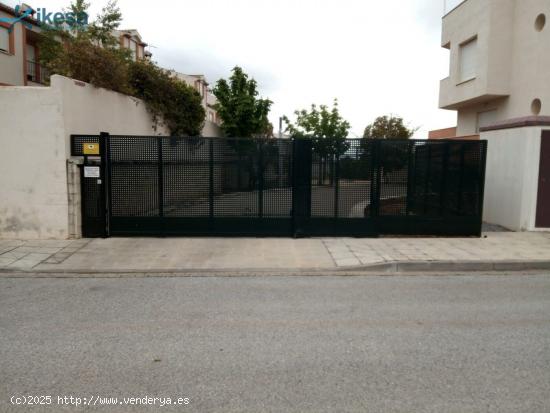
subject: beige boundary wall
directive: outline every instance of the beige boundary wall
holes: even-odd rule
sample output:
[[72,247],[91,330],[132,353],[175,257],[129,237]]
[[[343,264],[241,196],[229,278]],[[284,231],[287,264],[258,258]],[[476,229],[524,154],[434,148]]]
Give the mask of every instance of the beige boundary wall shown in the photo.
[[141,135],[165,135],[167,131],[162,128],[154,130],[152,120],[141,100],[56,75],[51,77],[51,87],[0,87],[0,238],[45,239],[63,239],[78,235],[79,196],[77,192],[79,187],[78,168],[70,160],[70,134],[99,134],[102,130],[114,134]]
[[549,229],[537,229],[535,225],[537,204],[541,141],[542,131],[550,128],[542,126],[523,127],[482,132],[480,138],[488,141],[484,210],[484,221],[494,224],[497,224],[514,231],[526,231],[547,230]]

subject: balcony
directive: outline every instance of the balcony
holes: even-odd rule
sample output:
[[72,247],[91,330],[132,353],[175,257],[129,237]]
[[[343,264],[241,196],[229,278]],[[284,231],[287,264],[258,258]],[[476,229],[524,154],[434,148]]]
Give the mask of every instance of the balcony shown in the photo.
[[49,79],[50,75],[46,68],[42,67],[39,63],[29,60],[27,63],[26,71],[27,75],[27,82],[31,82],[40,85],[45,85],[49,84]]
[[454,82],[451,76],[440,81],[440,87],[439,105],[440,109],[457,110],[464,107],[476,104],[488,102],[510,96],[505,86],[494,88],[489,87],[487,78],[493,75],[485,73],[482,75],[461,83]]

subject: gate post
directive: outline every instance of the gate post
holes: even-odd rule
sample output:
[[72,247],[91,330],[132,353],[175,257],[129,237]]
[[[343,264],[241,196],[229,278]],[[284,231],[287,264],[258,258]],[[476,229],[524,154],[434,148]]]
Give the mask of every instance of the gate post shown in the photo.
[[308,139],[293,139],[292,176],[292,206],[293,234],[295,238],[307,236],[307,224],[311,215],[311,180],[312,158],[312,142]]
[[257,144],[257,150],[259,151],[258,156],[258,218],[263,218],[263,210],[264,188],[264,168],[263,145],[263,141],[260,140]]
[[338,220],[339,214],[339,195],[340,187],[339,189],[340,171],[340,156],[338,152],[335,156],[334,161],[333,175],[334,187],[334,218]]
[[106,132],[100,132],[99,147],[100,145],[100,173],[102,189],[101,194],[101,200],[102,216],[104,216],[104,224],[103,238],[106,238],[110,236],[110,216],[111,212],[110,201],[110,157],[108,152],[110,145],[110,134]]
[[414,208],[414,199],[416,183],[416,172],[415,161],[415,150],[414,152],[415,143],[410,141],[408,143],[408,163],[407,192],[406,215],[409,216]]
[[446,206],[447,200],[447,196],[448,188],[447,188],[449,169],[450,146],[450,142],[446,141],[444,145],[443,160],[442,169],[441,186],[440,191],[439,214],[441,216],[445,216],[448,212]]
[[209,227],[213,229],[214,207],[214,194],[215,190],[214,183],[214,175],[215,171],[214,166],[214,155],[213,138],[208,138],[209,154],[208,162],[209,172]]
[[382,141],[378,139],[372,142],[372,162],[371,169],[372,167],[371,182],[371,195],[370,216],[373,218],[377,218],[379,215],[380,199],[381,175],[382,161],[381,163],[382,151]]
[[158,215],[159,219],[159,230],[161,235],[164,235],[165,230],[164,229],[164,191],[163,152],[163,138],[158,136],[157,141],[157,163],[158,195],[158,203],[159,211]]

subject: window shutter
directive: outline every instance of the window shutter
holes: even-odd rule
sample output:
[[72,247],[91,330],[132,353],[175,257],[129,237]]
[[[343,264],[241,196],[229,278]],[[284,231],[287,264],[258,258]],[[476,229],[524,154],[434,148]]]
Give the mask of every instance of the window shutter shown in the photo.
[[8,29],[4,28],[5,27],[0,27],[0,50],[2,50],[6,52],[10,52],[9,47],[9,34]]
[[477,67],[477,38],[476,38],[460,46],[460,81],[466,81],[476,77]]

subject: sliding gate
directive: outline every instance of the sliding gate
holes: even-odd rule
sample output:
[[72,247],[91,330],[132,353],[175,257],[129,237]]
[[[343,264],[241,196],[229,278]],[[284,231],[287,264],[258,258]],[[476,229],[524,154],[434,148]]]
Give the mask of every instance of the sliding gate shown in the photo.
[[480,236],[481,228],[486,146],[484,141],[349,140],[331,145],[325,140],[249,140],[245,139],[115,136],[105,134],[98,136],[72,136],[72,156],[85,156],[81,176],[83,236],[180,235],[256,236],[376,236],[382,234]]

